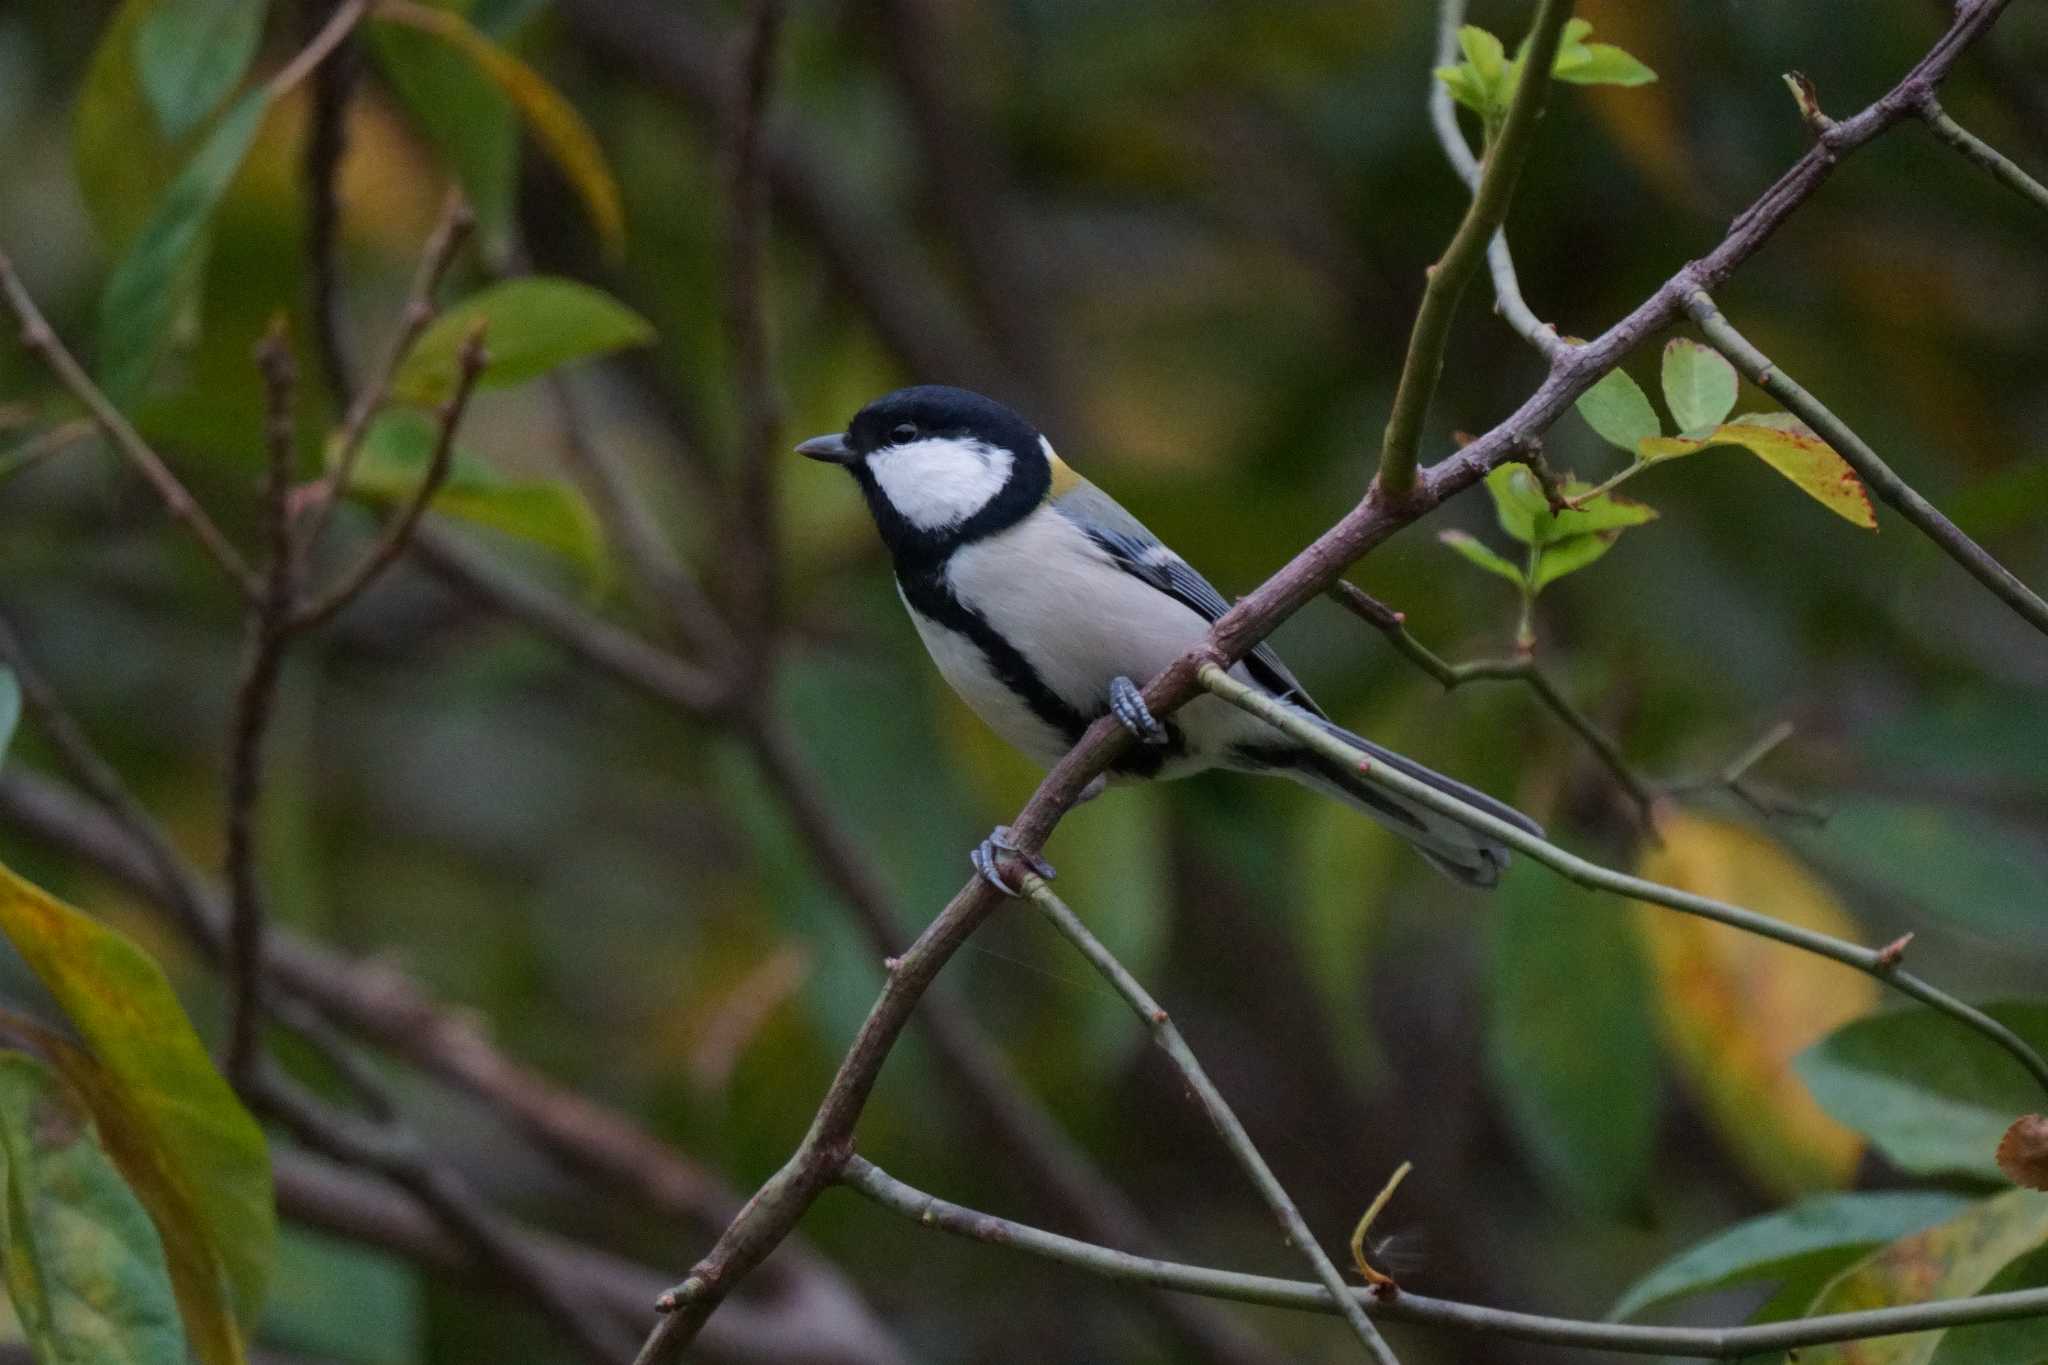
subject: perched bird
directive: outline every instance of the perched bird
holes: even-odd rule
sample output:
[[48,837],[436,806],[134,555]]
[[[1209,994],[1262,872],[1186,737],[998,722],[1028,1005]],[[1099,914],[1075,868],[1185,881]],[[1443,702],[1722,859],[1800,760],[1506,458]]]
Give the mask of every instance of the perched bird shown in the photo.
[[[900,595],[943,678],[996,733],[1045,767],[1053,766],[1096,718],[1111,712],[1140,740],[1108,774],[1119,781],[1179,777],[1213,767],[1283,776],[1355,806],[1408,841],[1440,870],[1471,886],[1492,887],[1509,859],[1504,846],[1452,819],[1402,798],[1219,698],[1198,695],[1161,722],[1151,715],[1137,689],[1201,639],[1229,605],[1206,580],[1115,501],[1068,466],[1028,420],[996,401],[963,389],[921,385],[889,393],[858,411],[844,432],[805,440],[796,452],[847,468],[860,488],[892,559]],[[1274,652],[1262,644],[1232,674],[1295,706],[1336,735],[1382,762],[1497,817],[1539,834],[1533,821],[1500,802],[1338,727],[1325,716]],[[1015,895],[996,870],[995,850],[1017,853],[1000,826],[973,855],[976,867],[998,888]]]

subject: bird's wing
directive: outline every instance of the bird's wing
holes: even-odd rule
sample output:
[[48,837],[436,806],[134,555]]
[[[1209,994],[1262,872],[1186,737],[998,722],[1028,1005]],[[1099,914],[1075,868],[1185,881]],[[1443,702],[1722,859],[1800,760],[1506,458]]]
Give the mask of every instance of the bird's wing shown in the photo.
[[[1229,609],[1229,603],[1205,578],[1106,493],[1061,464],[1055,479],[1051,508],[1079,526],[1123,571],[1153,586],[1213,623]],[[1325,715],[1269,645],[1261,644],[1243,660],[1255,680],[1270,691],[1319,716]]]

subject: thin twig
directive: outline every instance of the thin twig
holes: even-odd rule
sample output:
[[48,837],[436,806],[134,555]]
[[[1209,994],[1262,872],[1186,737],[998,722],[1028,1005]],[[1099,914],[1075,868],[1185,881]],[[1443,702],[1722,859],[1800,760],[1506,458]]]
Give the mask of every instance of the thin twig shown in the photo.
[[1474,1332],[1483,1336],[1633,1354],[1725,1359],[1979,1323],[2048,1316],[2048,1289],[2035,1289],[1730,1328],[1649,1326],[1548,1317],[1402,1292],[1385,1298],[1370,1288],[1347,1288],[1336,1303],[1326,1285],[1168,1262],[1125,1253],[957,1205],[913,1188],[856,1154],[848,1160],[839,1181],[891,1212],[952,1235],[1017,1250],[1114,1280],[1234,1301],[1329,1314],[1339,1312],[1343,1302],[1370,1310],[1375,1317]]
[[2048,604],[1894,472],[1856,432],[1764,355],[1724,317],[1703,287],[1687,293],[1683,304],[1714,348],[1728,358],[1744,376],[1775,397],[1829,443],[1883,501],[1910,521],[1946,554],[2038,630],[2048,634]]
[[[302,187],[306,206],[306,254],[309,266],[309,302],[315,350],[335,405],[344,412],[352,403],[356,385],[342,333],[339,258],[341,210],[339,196],[340,168],[347,151],[349,105],[361,74],[361,63],[355,46],[346,43],[314,73],[303,161]],[[308,6],[308,13],[318,13],[318,6]]]
[[2048,212],[2048,188],[2007,157],[1957,123],[1943,108],[1931,90],[1918,108],[1921,118],[1940,139],[1991,174],[1995,178],[2043,210]]
[[435,290],[454,258],[475,227],[475,215],[459,194],[451,192],[436,226],[425,245],[396,329],[377,368],[355,397],[342,422],[331,469],[321,485],[322,495],[310,506],[299,541],[302,560],[311,558],[334,510],[346,494],[371,423],[384,406],[402,362],[436,315]]
[[1621,873],[1583,859],[1514,824],[1481,811],[1371,757],[1314,723],[1296,708],[1235,679],[1213,662],[1199,668],[1199,682],[1206,690],[1256,716],[1327,757],[1400,794],[1502,843],[1583,886],[1694,915],[1831,959],[1865,973],[1959,1021],[2004,1049],[2048,1091],[2048,1061],[2009,1029],[1973,1007],[1884,962],[1880,952],[1729,903]]
[[56,425],[27,440],[0,460],[0,484],[7,481],[91,436],[99,428],[91,418],[79,418]]
[[1399,500],[1413,488],[1422,425],[1437,384],[1457,304],[1504,219],[1517,178],[1533,142],[1535,122],[1541,115],[1563,27],[1571,12],[1572,0],[1542,0],[1532,27],[1516,90],[1498,137],[1488,149],[1466,213],[1440,259],[1430,268],[1382,442],[1376,481],[1387,496]]
[[454,388],[437,413],[436,439],[427,469],[408,500],[388,519],[376,543],[324,593],[299,608],[290,619],[291,630],[297,631],[319,626],[347,607],[404,553],[425,512],[445,482],[452,464],[455,438],[470,397],[489,358],[484,343],[484,325],[480,320],[467,336],[458,351]]
[[1342,1276],[1167,1013],[1036,873],[1025,873],[1020,888],[1055,927],[1108,980],[1148,1028],[1156,1045],[1166,1054],[1290,1240],[1300,1250],[1370,1357],[1384,1365],[1398,1365],[1397,1359],[1345,1285]]
[[19,323],[23,347],[39,357],[62,386],[82,402],[102,431],[150,484],[173,519],[184,523],[243,596],[254,597],[261,587],[241,555],[158,454],[83,369],[58,338],[18,276],[6,251],[0,248],[0,292]]
[[[1494,289],[1496,310],[1516,332],[1550,360],[1567,347],[1554,326],[1542,321],[1528,305],[1522,294],[1504,228],[1496,228],[1487,246],[1487,259]],[[1447,86],[1432,75],[1427,105],[1432,124],[1447,159],[1470,190],[1478,188],[1481,164],[1471,151],[1460,128],[1455,103]],[[1440,9],[1436,66],[1454,65],[1461,59],[1458,33],[1465,16],[1465,0],[1445,0]]]
[[1330,596],[1383,633],[1396,649],[1449,691],[1476,680],[1515,681],[1527,686],[1539,701],[1582,739],[1629,797],[1641,828],[1651,829],[1651,818],[1657,795],[1654,789],[1630,767],[1618,744],[1564,695],[1533,657],[1473,661],[1452,666],[1416,640],[1406,627],[1404,614],[1391,609],[1341,578],[1331,585]]
[[303,49],[265,82],[265,93],[273,102],[285,96],[318,67],[339,47],[368,12],[370,0],[342,0],[331,16]]

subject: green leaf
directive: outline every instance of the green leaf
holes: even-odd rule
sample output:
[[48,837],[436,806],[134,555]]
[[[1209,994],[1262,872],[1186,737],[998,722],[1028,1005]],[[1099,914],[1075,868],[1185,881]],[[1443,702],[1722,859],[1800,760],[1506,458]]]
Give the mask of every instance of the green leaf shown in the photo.
[[1479,79],[1483,88],[1491,89],[1498,85],[1505,71],[1505,50],[1500,40],[1488,31],[1473,25],[1464,25],[1459,29],[1458,40],[1467,62]]
[[373,23],[365,26],[378,66],[424,134],[446,160],[476,216],[486,251],[497,251],[511,232],[518,177],[519,147],[517,112],[504,92],[462,52],[428,33],[400,25]]
[[[262,1132],[219,1075],[157,964],[125,937],[53,898],[0,865],[0,929],[61,1007],[92,1053],[57,1059],[74,1088],[87,1098],[112,1155],[157,1221],[194,1349],[207,1365],[231,1365],[241,1359],[233,1318],[251,1319],[260,1305],[275,1239],[275,1214],[267,1150]],[[225,1337],[201,1333],[210,1313],[225,1325]]]
[[1486,90],[1470,67],[1465,64],[1438,66],[1434,71],[1436,78],[1442,81],[1456,102],[1483,114],[1488,108]]
[[175,141],[197,127],[228,96],[244,76],[260,42],[267,7],[263,0],[156,0],[135,33],[135,63],[140,83],[166,136]]
[[1970,1203],[1965,1197],[1943,1192],[1861,1192],[1813,1196],[1781,1211],[1744,1221],[1675,1256],[1632,1285],[1609,1312],[1609,1319],[1624,1319],[1661,1302],[1752,1281],[1797,1279],[1823,1263],[1840,1270],[1875,1247],[1952,1217]]
[[1642,440],[1658,437],[1662,430],[1661,423],[1646,394],[1625,371],[1611,370],[1575,401],[1576,411],[1602,438],[1635,456]]
[[582,201],[608,253],[616,257],[623,251],[625,230],[623,205],[619,189],[595,136],[579,113],[535,70],[494,43],[458,12],[403,0],[388,0],[376,8],[377,24],[401,24],[422,31],[452,46],[494,82],[520,113],[537,142],[558,165]]
[[1605,554],[1618,537],[1618,532],[1609,531],[1600,533],[1571,536],[1548,541],[1541,551],[1532,585],[1533,590],[1539,592],[1551,582],[1590,564]]
[[4,764],[21,713],[21,694],[18,680],[9,668],[0,665],[0,766]]
[[421,1272],[398,1256],[297,1227],[287,1227],[280,1236],[278,1260],[264,1314],[261,1335],[266,1344],[306,1357],[360,1365],[411,1365],[423,1359],[424,1309]]
[[1509,580],[1519,587],[1525,582],[1522,570],[1493,551],[1471,536],[1461,531],[1449,530],[1438,533],[1440,541],[1479,567]]
[[1646,504],[1612,493],[1586,498],[1592,487],[1577,480],[1566,480],[1563,489],[1564,497],[1584,500],[1578,506],[1551,514],[1546,506],[1547,525],[1540,523],[1538,529],[1544,532],[1546,542],[1556,542],[1587,535],[1617,532],[1656,520],[1659,514]]
[[[2025,1070],[2000,1047],[1945,1016],[1924,1008],[1870,1016],[1842,1027],[1797,1058],[1796,1068],[1819,1104],[1839,1121],[1864,1133],[1896,1165],[1913,1175],[1959,1174],[2005,1184],[1993,1156],[2013,1119],[2040,1108],[2040,1092]],[[1992,1005],[1986,1012],[2038,1049],[2048,1048],[2048,1003]]]
[[[1836,1277],[1810,1306],[1810,1315],[1857,1311],[1909,1302],[1956,1299],[1975,1295],[2007,1265],[2039,1248],[2048,1237],[2048,1195],[2017,1190],[1977,1203],[1952,1219],[1895,1241]],[[1800,1365],[1926,1365],[1941,1341],[1941,1332],[1924,1332],[1801,1348]],[[2000,1365],[2023,1365],[2031,1356],[2001,1358]],[[2041,1338],[2039,1321],[2034,1322],[2036,1340]]]
[[[431,504],[432,510],[530,543],[570,561],[600,585],[607,581],[609,562],[595,515],[574,486],[562,481],[514,481],[503,478],[488,463],[457,446],[447,480]],[[414,408],[395,407],[380,414],[367,433],[350,488],[352,494],[383,505],[398,505],[411,497],[429,467],[439,428],[434,418]]]
[[[2048,1334],[2044,1334],[2042,1320],[2035,1318],[1953,1327],[1944,1332],[1927,1365],[2040,1365],[2048,1360]],[[1976,1292],[1987,1295],[2048,1287],[2048,1248],[2042,1248],[2012,1260]]]
[[481,388],[507,387],[525,382],[564,364],[651,343],[656,335],[651,323],[604,292],[572,280],[549,277],[521,277],[492,285],[447,309],[418,340],[393,382],[396,397],[427,405],[445,400],[454,387],[461,347],[478,323],[484,324],[488,363],[477,379]]
[[77,103],[73,136],[73,156],[81,197],[105,246],[115,251],[127,244],[148,219],[150,209],[171,179],[179,160],[175,147],[163,135],[142,89],[135,61],[138,35],[156,0],[125,0],[107,25],[91,59]]
[[17,1318],[41,1365],[182,1365],[186,1358],[184,1337],[162,1247],[151,1219],[100,1146],[91,1122],[49,1069],[25,1055],[0,1053],[0,1170],[4,1170],[4,1203],[0,1203],[0,1268]]
[[1496,467],[1486,475],[1485,484],[1502,530],[1522,544],[1538,544],[1544,539],[1551,515],[1549,504],[1535,476],[1524,464],[1510,463]]
[[103,387],[118,404],[137,397],[170,339],[170,332],[184,291],[195,284],[199,253],[210,218],[238,171],[261,126],[269,104],[267,93],[259,89],[248,92],[230,109],[159,200],[153,214],[107,280],[99,310],[100,369]]
[[1686,338],[1676,338],[1665,345],[1662,358],[1661,379],[1664,395],[1681,432],[1694,433],[1714,428],[1725,419],[1737,400],[1738,378],[1733,366],[1714,349]]
[[1835,514],[1869,530],[1877,527],[1866,489],[1848,464],[1824,441],[1790,413],[1749,413],[1700,437],[1657,437],[1643,441],[1637,449],[1645,458],[1668,459],[1718,445],[1737,445],[1749,450]]
[[1604,84],[1631,87],[1653,82],[1657,79],[1655,72],[1623,49],[1610,44],[1596,43],[1575,48],[1570,63],[1565,63],[1563,51],[1553,73],[1556,79],[1580,85]]
[[1653,1020],[1648,1012],[1645,974],[1629,923],[1590,894],[1542,876],[1510,875],[1501,889],[1490,920],[1490,1008],[1485,1058],[1493,1092],[1501,1097],[1512,1127],[1538,1169],[1568,1207],[1625,1215],[1642,1213],[1658,1114],[1659,1070]]

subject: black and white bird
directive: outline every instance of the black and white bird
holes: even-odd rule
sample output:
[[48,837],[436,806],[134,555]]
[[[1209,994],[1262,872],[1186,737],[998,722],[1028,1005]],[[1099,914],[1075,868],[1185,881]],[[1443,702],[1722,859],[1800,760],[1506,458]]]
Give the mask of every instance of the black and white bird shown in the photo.
[[[845,432],[804,440],[798,453],[848,468],[864,496],[893,562],[899,593],[945,681],[1002,737],[1045,767],[1052,766],[1099,716],[1112,713],[1143,742],[1126,752],[1109,776],[1116,781],[1179,777],[1214,767],[1283,776],[1355,806],[1414,845],[1436,867],[1468,885],[1492,887],[1509,859],[1505,847],[1451,818],[1411,803],[1219,698],[1198,695],[1162,722],[1151,716],[1137,689],[1198,642],[1229,605],[1214,587],[1119,504],[1068,466],[1029,421],[1000,403],[956,387],[919,386],[888,393],[856,413]],[[1330,723],[1276,654],[1263,644],[1232,670],[1235,677],[1287,702],[1374,758],[1503,820],[1540,834],[1536,823],[1498,801]],[[1015,852],[1000,827],[973,858],[985,877],[1014,895],[995,870],[994,849]]]

